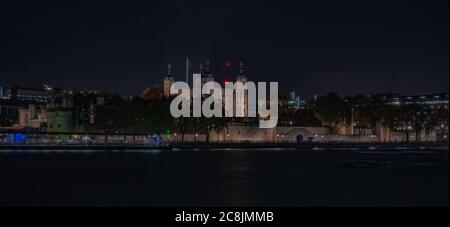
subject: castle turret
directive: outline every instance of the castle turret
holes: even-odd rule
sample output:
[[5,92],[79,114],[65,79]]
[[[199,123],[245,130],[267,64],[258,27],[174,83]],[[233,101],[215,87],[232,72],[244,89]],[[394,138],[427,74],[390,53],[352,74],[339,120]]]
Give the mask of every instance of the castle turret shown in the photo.
[[210,61],[208,60],[206,60],[206,66],[205,64],[206,68],[206,74],[211,74],[210,63]]
[[[245,75],[244,68],[244,64],[242,60],[239,65],[239,73],[237,77],[236,78],[236,82],[240,82],[244,84],[248,83],[247,82],[247,78]],[[243,102],[237,101],[236,105],[242,105],[242,106],[244,110],[244,116],[247,117],[249,116],[248,109],[248,102],[247,104],[248,96],[248,91],[246,90],[244,94],[244,98]]]
[[239,67],[240,67],[239,71],[239,75],[236,77],[236,81],[239,82],[246,83],[247,81],[247,79],[245,75],[244,69],[244,65],[243,61],[241,61]]
[[168,64],[167,69],[167,74],[164,79],[164,96],[169,97],[170,95],[170,88],[174,82],[174,79],[172,75],[172,65],[170,64]]
[[214,79],[213,75],[211,71],[210,65],[210,61],[208,60],[207,59],[205,66],[205,71],[204,75],[202,72],[202,75],[201,82],[202,88],[205,83],[214,81]]

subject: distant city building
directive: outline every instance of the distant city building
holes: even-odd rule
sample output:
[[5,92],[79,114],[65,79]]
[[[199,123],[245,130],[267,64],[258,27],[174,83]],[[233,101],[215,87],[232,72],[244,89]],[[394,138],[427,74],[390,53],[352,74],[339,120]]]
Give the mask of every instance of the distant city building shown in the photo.
[[10,127],[26,129],[41,129],[46,121],[46,111],[47,107],[70,107],[73,103],[68,103],[61,94],[64,93],[59,89],[54,89],[44,84],[41,88],[27,88],[16,86],[3,90],[3,98],[0,99],[0,126],[5,127]]
[[47,103],[47,108],[59,108],[57,107],[64,108],[72,108],[74,107],[74,103],[73,98],[71,95],[57,95],[59,96],[54,96],[50,99],[48,105]]
[[49,101],[50,97],[51,99],[52,90],[48,89],[40,88],[25,88],[18,86],[14,86],[16,87],[11,88],[6,95],[5,99],[16,100],[27,101],[31,102],[35,102],[45,104]]
[[301,99],[300,96],[297,96],[295,91],[291,91],[288,95],[288,100],[283,105],[287,106],[288,109],[295,110],[306,109],[309,107],[307,102],[306,101]]
[[294,91],[290,91],[292,92],[289,92],[288,100],[287,101],[287,105],[288,109],[298,110],[298,106],[296,100],[297,102],[296,92]]
[[402,96],[401,96],[397,94],[384,94],[383,96],[387,102],[388,104],[395,105],[404,105],[415,104],[423,106],[427,106],[433,108],[447,108],[448,110],[449,104],[449,93],[434,93],[436,94],[424,95]]
[[67,132],[71,132],[73,127],[72,115],[72,111],[71,109],[63,108],[58,108],[54,109],[50,109],[48,110],[47,129],[48,132],[60,132],[62,133]]
[[291,91],[290,93],[289,91],[289,100],[294,101],[295,101],[296,97],[296,92],[295,91]]
[[18,127],[19,113],[19,109],[27,107],[29,103],[24,101],[16,100],[15,101],[6,99],[0,99],[0,126],[3,127]]
[[0,99],[2,99],[4,95],[3,94],[3,88],[4,87],[0,86]]
[[298,106],[298,109],[303,109],[301,110],[310,109],[310,105],[308,101],[305,100],[300,98],[300,96],[297,96],[296,98],[296,102]]
[[26,108],[22,108],[18,110],[19,112],[19,127],[20,129],[31,130],[39,131],[45,128],[46,127],[47,119],[47,112],[45,107],[37,105],[31,104]]
[[73,110],[70,105],[61,105],[58,107],[64,108],[68,110],[72,109],[73,115],[73,124],[75,129],[82,129],[94,124],[95,115],[96,111],[96,107],[101,106],[106,104],[110,101],[115,97],[119,97],[120,95],[116,93],[112,92],[96,92],[88,91],[90,92],[81,91],[77,91],[71,96],[65,97],[69,99],[62,103],[73,103]]
[[119,95],[124,101],[128,101],[132,100],[134,96],[128,92],[120,92]]

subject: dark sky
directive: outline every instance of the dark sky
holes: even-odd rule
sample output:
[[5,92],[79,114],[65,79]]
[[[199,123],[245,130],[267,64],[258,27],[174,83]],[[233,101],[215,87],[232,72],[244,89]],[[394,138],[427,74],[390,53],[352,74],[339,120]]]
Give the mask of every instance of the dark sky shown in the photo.
[[416,94],[438,92],[448,92],[449,84],[449,29],[448,0],[368,1],[275,1],[211,0],[207,1],[191,0],[154,0],[137,3],[128,0],[118,4],[112,1],[102,2],[59,1],[50,3],[13,1],[19,3],[0,3],[0,86],[18,84],[34,86],[45,83],[64,88],[101,89],[135,92],[152,83],[160,83],[165,74],[165,65],[169,62],[173,64],[176,79],[184,79],[184,60],[187,55],[192,59],[196,70],[201,62],[210,59],[217,77],[222,78],[224,61],[229,60],[233,64],[232,72],[236,74],[238,62],[242,59],[246,63],[248,77],[254,81],[278,81],[282,90],[295,90],[298,94],[308,97],[333,91],[343,95],[387,91],[395,68],[399,74],[394,81],[393,91],[404,94]]

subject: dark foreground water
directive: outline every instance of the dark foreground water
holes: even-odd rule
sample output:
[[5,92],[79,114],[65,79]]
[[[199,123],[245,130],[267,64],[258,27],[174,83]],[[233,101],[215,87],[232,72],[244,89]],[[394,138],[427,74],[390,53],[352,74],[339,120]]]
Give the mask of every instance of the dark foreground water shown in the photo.
[[[226,150],[139,152],[52,152],[0,151],[0,206],[448,206],[449,185],[448,152],[442,152],[427,154],[363,154],[347,151],[324,151],[304,152],[268,149],[269,150]],[[433,166],[402,167],[397,165],[363,168],[350,167],[344,168],[340,165],[347,160],[356,160],[433,163]]]

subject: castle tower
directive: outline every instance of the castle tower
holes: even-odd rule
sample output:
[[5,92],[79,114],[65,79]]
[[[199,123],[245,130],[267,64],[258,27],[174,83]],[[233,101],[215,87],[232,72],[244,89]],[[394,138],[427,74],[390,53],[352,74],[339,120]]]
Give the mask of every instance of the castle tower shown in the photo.
[[225,74],[223,80],[224,83],[228,81],[232,81],[232,79],[230,77],[230,73],[231,63],[230,61],[226,61],[224,65],[225,69]]
[[205,63],[206,69],[206,74],[211,74],[210,63],[210,61],[208,60],[206,60],[206,65]]
[[244,69],[244,65],[243,61],[241,61],[239,66],[240,70],[239,68],[239,74],[236,78],[236,79],[237,82],[241,82],[245,84],[247,81],[247,79],[245,75]]
[[[236,78],[236,82],[240,82],[244,84],[246,84],[248,80],[247,81],[247,77],[245,75],[244,68],[244,64],[242,60],[239,65],[239,73],[237,77]],[[236,105],[242,105],[244,110],[244,116],[247,117],[249,116],[248,109],[248,91],[246,90],[244,94],[244,102],[242,103],[238,103],[237,101]]]
[[164,79],[164,96],[166,97],[170,97],[170,88],[174,82],[174,79],[172,75],[172,65],[170,64],[168,64],[167,69],[168,71],[166,77]]
[[204,75],[202,72],[202,75],[201,82],[202,88],[205,83],[214,81],[214,79],[213,75],[211,71],[210,65],[210,61],[208,60],[207,59],[205,66],[205,71]]

